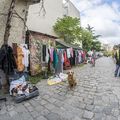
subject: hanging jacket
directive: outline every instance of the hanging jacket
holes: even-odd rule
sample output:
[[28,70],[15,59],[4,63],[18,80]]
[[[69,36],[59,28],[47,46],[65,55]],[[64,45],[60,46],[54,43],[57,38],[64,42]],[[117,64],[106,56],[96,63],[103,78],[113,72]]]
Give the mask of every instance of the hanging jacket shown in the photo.
[[0,50],[0,67],[4,72],[5,74],[9,75],[15,71],[13,70],[17,68],[16,62],[14,57],[12,48],[11,47],[7,45],[3,45]]

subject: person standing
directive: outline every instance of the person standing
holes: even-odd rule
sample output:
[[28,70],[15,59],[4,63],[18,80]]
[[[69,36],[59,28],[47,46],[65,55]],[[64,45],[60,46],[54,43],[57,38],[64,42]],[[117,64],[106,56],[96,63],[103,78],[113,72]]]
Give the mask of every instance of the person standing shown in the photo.
[[91,61],[93,66],[95,66],[96,55],[95,50],[92,50]]
[[118,46],[115,54],[116,67],[115,73],[115,77],[119,76],[118,75],[118,73],[120,78],[120,71],[119,73],[120,67],[120,46]]

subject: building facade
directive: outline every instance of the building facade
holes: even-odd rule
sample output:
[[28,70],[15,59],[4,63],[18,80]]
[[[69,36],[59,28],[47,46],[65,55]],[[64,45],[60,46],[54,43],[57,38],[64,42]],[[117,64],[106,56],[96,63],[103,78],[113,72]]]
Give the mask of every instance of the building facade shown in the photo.
[[[49,48],[54,46],[49,43],[54,43],[55,45],[55,42],[58,37],[55,33],[53,29],[53,27],[56,22],[58,18],[63,18],[64,16],[68,16],[80,18],[80,14],[79,12],[72,3],[68,0],[44,0],[44,8],[41,8],[41,4],[39,4],[31,5],[29,8],[27,23],[27,25],[29,29],[30,33],[29,34],[30,39],[28,41],[30,48],[31,53],[30,58],[30,67],[31,75],[34,75],[41,71],[40,70],[46,66],[46,62],[44,59],[44,55],[45,57],[43,50],[44,52],[44,48]],[[32,51],[37,51],[41,52],[38,54],[41,55],[40,59],[36,56],[38,55],[37,52],[34,52],[34,54],[32,54]],[[39,43],[40,49],[38,50],[39,49],[34,47],[37,46],[36,43]],[[44,14],[45,13],[47,14]],[[38,67],[35,67],[36,66]]]
[[46,12],[45,16],[43,16],[43,10],[40,11],[41,7],[41,5],[39,4],[31,5],[29,8],[28,19],[27,24],[30,30],[35,31],[46,34],[54,36],[57,36],[53,30],[53,26],[58,18],[63,18],[64,16],[68,16],[80,18],[80,14],[76,7],[74,6],[70,0],[45,0],[44,3],[44,5]]
[[[19,43],[17,44],[24,43],[25,41],[25,26],[23,21],[15,14],[14,14],[12,18],[11,24],[11,28],[10,33],[8,44],[11,45],[13,44],[11,43]],[[0,0],[0,47],[3,43],[4,35],[7,19],[7,16],[11,2],[13,0]],[[26,18],[28,7],[30,4],[37,3],[41,1],[39,0],[16,0],[15,9],[15,10],[20,17],[24,19],[25,22],[26,20]]]

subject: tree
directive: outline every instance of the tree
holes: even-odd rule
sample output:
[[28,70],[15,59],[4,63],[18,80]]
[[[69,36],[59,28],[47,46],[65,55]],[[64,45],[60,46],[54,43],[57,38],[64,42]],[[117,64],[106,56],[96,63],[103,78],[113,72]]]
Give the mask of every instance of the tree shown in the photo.
[[92,27],[88,24],[86,28],[87,30],[93,34],[94,34],[94,30],[95,32],[94,27]]
[[92,33],[87,30],[82,28],[82,33],[81,40],[82,38],[83,49],[87,50],[87,51],[91,49],[92,47],[93,38]]
[[85,28],[92,34],[93,41],[92,42],[91,48],[95,49],[96,51],[100,51],[101,49],[101,45],[100,41],[96,40],[102,35],[95,35],[94,30],[95,32],[94,27],[92,27],[88,24],[89,25]]
[[94,41],[95,40],[96,40],[102,35],[95,35],[94,31],[95,33],[94,27],[92,27],[88,24],[86,28],[88,31],[92,33]]
[[99,41],[93,41],[92,44],[92,48],[96,50],[96,51],[100,51],[101,49],[101,42]]
[[80,38],[81,33],[80,30],[80,19],[79,18],[75,18],[68,16],[63,17],[65,18],[58,18],[58,19],[54,26],[53,27],[53,28],[55,32],[59,37],[64,39],[65,41],[65,42],[69,43],[73,43],[75,39],[76,40],[79,40]]

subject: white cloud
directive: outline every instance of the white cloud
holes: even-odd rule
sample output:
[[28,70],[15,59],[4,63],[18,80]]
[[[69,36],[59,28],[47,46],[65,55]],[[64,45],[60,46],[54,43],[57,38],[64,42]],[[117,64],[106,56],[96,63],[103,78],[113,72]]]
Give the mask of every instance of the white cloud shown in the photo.
[[106,3],[102,0],[71,0],[77,7],[80,11],[81,15],[81,25],[84,27],[86,27],[88,23],[89,24],[95,29],[96,33],[102,35],[101,39],[100,37],[99,39],[103,42],[112,43],[117,44],[115,43],[120,43],[120,14],[120,10],[119,12],[120,5],[115,2],[112,2],[112,4],[108,4],[106,1]]

